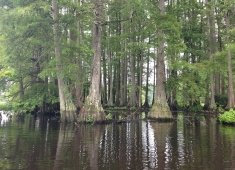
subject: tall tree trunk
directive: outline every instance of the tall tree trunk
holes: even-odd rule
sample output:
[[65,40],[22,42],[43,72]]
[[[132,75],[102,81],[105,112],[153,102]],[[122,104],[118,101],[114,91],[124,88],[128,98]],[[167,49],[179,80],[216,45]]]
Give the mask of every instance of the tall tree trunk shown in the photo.
[[[230,47],[228,47],[228,55],[227,59],[228,69],[228,88],[227,92],[228,98],[227,108],[235,108],[235,99],[234,94],[233,81],[232,64],[232,55]],[[225,17],[226,26],[227,32],[228,32],[230,28],[229,13],[227,13]],[[226,43],[229,43],[229,38],[227,40],[228,42]]]
[[130,90],[129,105],[131,107],[136,107],[137,105],[137,101],[136,88],[136,84],[135,69],[135,56],[133,55],[131,56],[130,57],[130,75],[131,73],[130,82]]
[[89,90],[89,94],[85,100],[85,104],[81,111],[81,112],[78,116],[78,121],[81,122],[87,122],[91,121],[95,122],[104,121],[105,119],[105,114],[102,107],[101,102],[100,82],[101,78],[101,39],[102,19],[102,8],[103,4],[101,0],[95,0],[93,1],[94,5],[94,16],[92,37],[93,39],[92,44],[92,48],[94,53],[92,66],[91,85]]
[[150,51],[148,51],[147,60],[147,64],[146,77],[146,81],[145,94],[145,98],[144,107],[147,108],[149,107],[148,97],[149,89],[149,76],[150,76],[149,72],[150,74],[149,69],[149,59]]
[[113,73],[112,69],[113,71],[112,66],[112,56],[111,52],[108,52],[108,58],[109,62],[108,60],[109,64],[108,67],[109,77],[108,75],[109,79],[108,77],[109,91],[108,89],[109,93],[108,102],[108,106],[113,106]]
[[[169,106],[167,102],[165,88],[165,83],[166,79],[165,74],[165,64],[164,60],[165,56],[165,52],[164,43],[165,43],[164,38],[164,34],[162,30],[158,28],[157,33],[158,40],[159,44],[157,50],[157,71],[156,75],[157,85],[155,93],[155,101],[149,114],[149,118],[160,119],[171,119],[173,118]],[[165,0],[159,0],[158,5],[158,6],[160,10],[160,15],[164,15],[165,13]]]
[[[177,88],[175,87],[171,89],[170,92],[170,99],[169,101],[171,110],[176,111],[177,109],[177,102],[176,98],[177,94]],[[171,71],[170,75],[173,79],[177,79],[177,71],[174,67]],[[175,60],[175,57],[173,62],[175,62],[176,58]]]
[[[127,106],[127,56],[125,53],[123,57],[122,55],[121,66],[121,80],[120,84],[121,84],[120,88],[121,92],[120,96],[121,98],[120,102],[120,106]],[[122,45],[121,48],[123,51],[127,51],[126,46],[126,41],[123,41],[125,42],[120,45]],[[121,26],[121,32],[124,32],[124,27],[122,23]]]
[[[214,57],[213,56],[217,50],[216,45],[217,47],[216,41],[215,24],[214,10],[213,5],[209,2],[211,2],[210,0],[206,0],[205,2],[207,6],[208,16],[207,20],[208,20],[207,24],[209,29],[208,40],[208,51],[209,59],[212,63],[214,59]],[[214,110],[216,109],[215,96],[215,85],[214,76],[214,72],[213,70],[209,77],[210,81],[209,90],[210,91],[209,98],[209,108],[210,110]]]
[[[222,39],[222,20],[220,16],[221,14],[218,9],[219,8],[215,8],[216,16],[217,27],[218,37],[218,50],[221,51],[224,49],[224,45]],[[216,72],[215,79],[215,95],[223,95],[225,90],[224,89],[224,76],[221,74]]]
[[[137,55],[136,49],[132,48],[129,51],[129,60],[130,80],[130,85],[128,106],[132,107],[136,107],[138,102],[137,90],[136,84],[137,86],[136,79],[136,57],[137,59],[136,55]],[[134,44],[135,43],[137,42],[136,37],[135,29],[134,25],[133,18],[131,18],[130,25],[131,23],[129,30],[128,30],[131,35],[130,39],[129,37],[129,42]],[[132,17],[134,16],[130,16]]]
[[120,62],[122,63],[121,66],[121,86],[120,88],[121,92],[120,96],[121,98],[120,102],[120,106],[126,106],[127,104],[127,56],[124,56],[124,59]]
[[[149,103],[148,99],[149,91],[149,84],[150,70],[149,72],[150,68],[149,69],[150,61],[150,48],[148,48],[147,62],[146,77],[146,83],[145,98],[144,107],[147,108],[149,108]],[[151,43],[150,40],[151,40],[149,35],[149,43],[148,41],[149,45]]]
[[141,108],[142,104],[142,81],[143,77],[142,79],[143,71],[143,61],[142,50],[140,49],[138,56],[138,107]]
[[[121,47],[122,45],[120,41],[117,46],[116,57],[117,55],[117,64],[116,81],[116,93],[115,102],[116,106],[120,106],[121,88],[121,60],[122,54],[120,53],[122,49]],[[118,12],[116,13],[116,17],[119,21],[117,22],[117,26],[116,35],[120,37],[121,37],[122,31],[121,33],[122,29],[121,24],[120,19],[121,21],[121,16],[120,12]]]
[[[81,111],[79,110],[82,108],[83,104],[84,95],[83,94],[83,68],[82,59],[80,55],[75,52],[74,53],[74,61],[77,65],[77,76],[76,80],[74,84],[73,96],[75,105],[76,105],[77,110]],[[69,41],[71,46],[77,45],[81,46],[83,42],[83,29],[80,20],[76,20],[74,24],[70,29],[70,41]],[[74,5],[78,5],[81,6],[83,2],[73,1]],[[77,13],[79,12],[75,11],[74,11],[73,15],[75,16],[79,15]]]
[[227,94],[228,92],[228,99],[227,108],[235,108],[235,100],[234,96],[233,81],[232,65],[232,58],[231,60],[232,56],[231,51],[232,50],[228,49],[228,60],[227,58],[228,66],[228,89]]
[[[116,73],[115,78],[115,104],[116,106],[120,106],[120,66],[121,68],[120,64],[120,60],[118,57],[117,62],[116,69],[115,75]],[[117,56],[119,57],[121,56]]]
[[122,60],[121,59],[120,72],[120,106],[124,106],[125,105],[124,100],[124,87],[125,89],[124,82],[124,75],[125,77],[124,72],[125,63],[124,62],[126,61]]
[[102,97],[103,95],[102,100],[103,104],[106,105],[107,103],[107,80],[106,82],[107,76],[107,70],[106,65],[107,67],[106,59],[105,55],[106,57],[106,53],[105,51],[102,58],[103,72],[103,77],[102,75],[103,79],[103,86],[102,90],[103,88],[102,92],[103,90],[102,95],[103,93]]
[[59,16],[58,4],[57,0],[52,0],[52,13],[54,24],[53,24],[54,44],[55,52],[56,66],[58,83],[59,95],[60,107],[61,121],[64,122],[71,122],[75,120],[75,116],[76,110],[75,106],[73,103],[71,94],[66,84],[63,79],[63,69],[61,53],[61,42],[60,38],[59,21],[58,14]]

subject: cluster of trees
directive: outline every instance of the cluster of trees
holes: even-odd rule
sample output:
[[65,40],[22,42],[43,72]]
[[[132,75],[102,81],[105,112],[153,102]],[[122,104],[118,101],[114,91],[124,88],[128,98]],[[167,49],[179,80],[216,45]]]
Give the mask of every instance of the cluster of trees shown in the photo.
[[[101,0],[0,0],[1,23],[0,34],[0,85],[2,93],[7,96],[16,107],[29,109],[40,108],[42,112],[51,111],[53,105],[60,104],[61,121],[72,121],[76,119],[83,121],[90,119],[98,121],[105,119],[103,107],[108,106],[139,108],[152,106],[149,116],[155,118],[171,118],[170,109],[183,108],[199,109],[203,102],[205,109],[214,110],[221,104],[230,108],[235,107],[233,80],[233,67],[235,47],[235,0]],[[79,112],[78,117],[75,112]]]

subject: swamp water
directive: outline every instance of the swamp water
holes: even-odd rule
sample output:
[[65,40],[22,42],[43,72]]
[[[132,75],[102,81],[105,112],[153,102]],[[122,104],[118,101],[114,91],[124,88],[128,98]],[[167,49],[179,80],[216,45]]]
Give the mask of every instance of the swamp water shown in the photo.
[[28,170],[99,170],[123,170],[127,169],[136,170],[146,170],[150,169],[163,170],[235,170],[235,127],[230,127],[217,124],[215,118],[202,117],[188,117],[178,116],[177,121],[169,123],[161,123],[146,121],[137,121],[126,123],[102,125],[81,125],[77,127],[69,125],[65,126],[45,118],[43,119],[28,117],[21,120],[1,121],[0,130],[0,170],[17,170],[21,169]]

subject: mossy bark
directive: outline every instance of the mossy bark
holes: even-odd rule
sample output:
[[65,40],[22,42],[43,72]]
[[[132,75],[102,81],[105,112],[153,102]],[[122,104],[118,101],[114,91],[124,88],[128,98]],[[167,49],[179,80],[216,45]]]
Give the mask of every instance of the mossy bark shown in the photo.
[[86,99],[86,103],[85,104],[81,110],[78,116],[78,122],[86,123],[90,123],[101,122],[105,121],[105,114],[102,106],[100,100],[94,101],[88,96]]
[[148,118],[153,119],[173,119],[173,117],[169,107],[168,104],[157,102],[156,101],[153,105],[151,110],[148,115]]

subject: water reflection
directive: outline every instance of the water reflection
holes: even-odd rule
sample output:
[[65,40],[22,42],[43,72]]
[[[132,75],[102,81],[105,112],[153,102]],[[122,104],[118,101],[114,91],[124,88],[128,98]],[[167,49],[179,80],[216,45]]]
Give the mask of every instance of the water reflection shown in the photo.
[[11,116],[12,118],[12,113],[8,111],[1,111],[0,109],[0,126],[4,126],[9,120],[10,122]]
[[142,144],[143,149],[142,147],[143,168],[144,166],[147,170],[147,167],[152,169],[153,168],[157,167],[157,147],[155,141],[154,135],[154,131],[150,123],[146,122],[143,122],[142,125],[142,134],[143,132],[142,139]]
[[172,151],[172,146],[170,142],[170,138],[169,133],[171,130],[173,126],[173,123],[151,123],[154,133],[155,147],[157,148],[156,163],[155,167],[151,167],[151,168],[155,168],[162,169],[168,168],[169,162],[171,161]]
[[37,118],[29,117],[19,121],[13,121],[0,128],[0,169],[8,170],[9,169],[26,169],[41,170],[51,169],[58,170],[62,169],[77,170],[88,170],[123,169],[121,170],[130,169],[140,170],[144,169],[169,170],[185,169],[183,170],[211,169],[215,170],[228,169],[235,169],[235,127],[225,127],[217,124],[215,119],[206,117],[189,117],[179,116],[177,121],[169,123],[162,123],[143,121],[139,121],[119,124],[99,125],[83,125],[76,127],[72,125],[64,125],[54,122],[47,118]]

